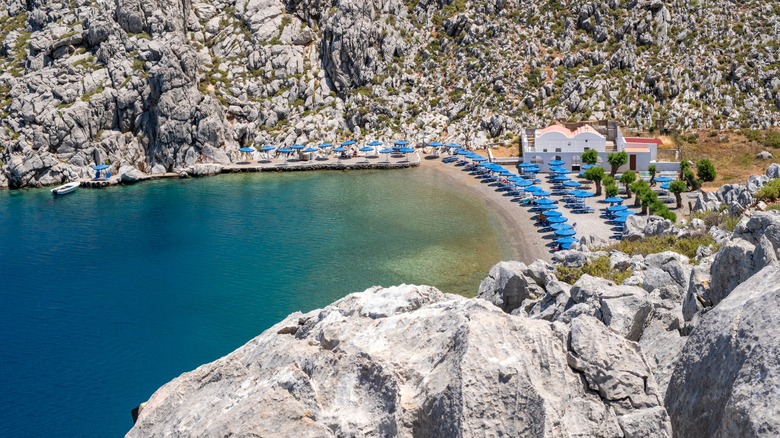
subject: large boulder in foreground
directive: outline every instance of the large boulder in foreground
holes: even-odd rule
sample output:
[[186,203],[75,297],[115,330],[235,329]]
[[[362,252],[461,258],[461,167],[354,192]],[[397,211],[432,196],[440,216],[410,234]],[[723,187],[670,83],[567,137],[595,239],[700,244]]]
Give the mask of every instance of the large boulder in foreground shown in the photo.
[[780,437],[780,333],[777,329],[780,323],[780,267],[768,266],[736,288],[716,306],[703,315],[699,324],[690,335],[670,381],[665,400],[677,437]]
[[146,404],[128,437],[182,436],[295,436],[302,437],[355,436],[555,436],[560,437],[671,436],[670,424],[652,376],[637,344],[613,333],[600,322],[586,315],[575,319],[569,325],[510,315],[486,301],[446,295],[431,287],[406,285],[387,289],[375,288],[350,295],[323,309],[292,315],[229,355],[183,375],[159,389]]

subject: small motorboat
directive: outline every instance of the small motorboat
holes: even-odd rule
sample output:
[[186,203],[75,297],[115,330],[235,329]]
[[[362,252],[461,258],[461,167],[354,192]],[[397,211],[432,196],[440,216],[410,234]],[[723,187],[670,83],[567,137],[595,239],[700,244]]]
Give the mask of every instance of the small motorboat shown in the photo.
[[59,186],[55,188],[51,189],[51,193],[56,196],[57,195],[64,195],[72,192],[76,190],[80,186],[80,182],[72,182]]

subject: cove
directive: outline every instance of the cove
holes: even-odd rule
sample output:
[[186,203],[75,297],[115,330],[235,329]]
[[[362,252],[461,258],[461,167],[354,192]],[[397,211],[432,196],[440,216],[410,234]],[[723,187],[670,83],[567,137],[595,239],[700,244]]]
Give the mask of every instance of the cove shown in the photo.
[[0,418],[6,436],[121,436],[133,425],[129,411],[170,379],[229,353],[290,313],[320,308],[351,292],[378,285],[410,283],[434,285],[447,292],[473,295],[492,264],[503,258],[497,236],[504,231],[478,196],[447,184],[427,169],[389,171],[313,172],[290,174],[237,174],[211,178],[156,182],[98,190],[82,189],[61,198],[53,198],[46,189],[0,192],[0,362],[4,378],[0,380],[3,403]]

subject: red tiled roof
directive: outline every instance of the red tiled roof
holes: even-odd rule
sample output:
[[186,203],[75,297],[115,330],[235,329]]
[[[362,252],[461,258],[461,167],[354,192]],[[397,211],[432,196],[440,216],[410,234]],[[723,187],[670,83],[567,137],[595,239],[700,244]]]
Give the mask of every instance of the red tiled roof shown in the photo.
[[632,143],[651,144],[662,145],[661,139],[655,138],[632,137],[626,137],[624,138],[627,143]]

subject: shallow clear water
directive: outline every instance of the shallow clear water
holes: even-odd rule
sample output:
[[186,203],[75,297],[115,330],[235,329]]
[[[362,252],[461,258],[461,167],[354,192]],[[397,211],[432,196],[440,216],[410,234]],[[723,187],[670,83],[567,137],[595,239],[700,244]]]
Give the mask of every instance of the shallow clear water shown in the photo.
[[173,377],[229,353],[293,311],[319,308],[347,294],[378,284],[425,283],[449,292],[473,294],[491,265],[501,258],[495,221],[479,198],[446,185],[429,169],[393,171],[326,172],[287,174],[247,174],[143,184],[99,190],[83,189],[61,198],[54,198],[44,189],[0,193],[0,388],[2,436],[122,436],[132,425],[130,410]]

